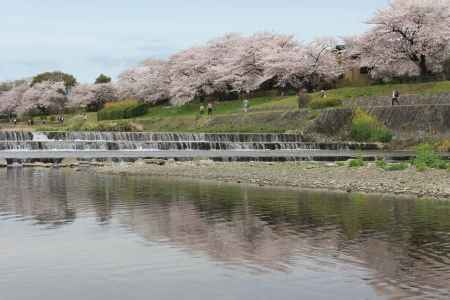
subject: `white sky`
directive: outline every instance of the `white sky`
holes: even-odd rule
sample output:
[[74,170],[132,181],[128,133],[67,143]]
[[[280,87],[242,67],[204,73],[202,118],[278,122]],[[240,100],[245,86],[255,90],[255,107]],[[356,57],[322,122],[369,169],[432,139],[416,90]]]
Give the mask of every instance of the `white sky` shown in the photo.
[[0,81],[28,77],[40,72],[58,70],[73,74],[82,82],[92,82],[100,72],[114,77],[128,67],[150,57],[165,58],[178,50],[201,43],[230,32],[249,34],[259,31],[269,31],[286,34],[293,34],[300,40],[310,40],[319,36],[342,36],[360,33],[366,29],[364,22],[379,8],[387,5],[388,0],[269,0],[167,0],[163,1],[143,0],[18,0],[12,1],[0,0]]

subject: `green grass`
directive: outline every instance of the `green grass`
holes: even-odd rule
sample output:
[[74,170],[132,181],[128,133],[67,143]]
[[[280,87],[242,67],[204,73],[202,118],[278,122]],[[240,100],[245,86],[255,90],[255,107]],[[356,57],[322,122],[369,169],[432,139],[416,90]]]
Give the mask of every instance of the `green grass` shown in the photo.
[[316,98],[312,100],[309,104],[309,107],[313,109],[322,109],[334,107],[338,107],[342,105],[342,100],[337,98],[329,97],[325,97],[327,98]]
[[450,163],[442,159],[435,151],[432,145],[428,144],[422,144],[416,147],[416,158],[412,162],[413,165],[415,165],[418,171],[424,171],[429,168],[436,169],[447,169],[450,167]]
[[140,116],[145,115],[147,111],[147,104],[143,103],[136,100],[125,100],[111,103],[107,103],[103,109],[99,111],[97,115],[99,120],[103,121],[104,120],[128,119]]
[[[328,91],[328,96],[337,98],[342,99],[348,99],[360,97],[379,96],[390,96],[395,88],[402,94],[434,94],[441,93],[450,92],[450,81],[440,81],[438,82],[421,83],[403,84],[386,84],[374,85],[362,87],[346,87],[334,90]],[[315,97],[320,96],[316,92]]]
[[383,160],[377,160],[376,162],[376,166],[386,171],[401,171],[405,170],[409,168],[409,164],[404,162],[398,163],[387,163]]
[[[278,97],[270,96],[250,99],[250,111],[244,114],[242,101],[238,100],[214,103],[214,109],[212,117],[199,115],[200,102],[195,101],[179,107],[163,106],[164,105],[150,107],[144,115],[129,119],[128,122],[139,124],[144,130],[155,131],[227,132],[231,131],[242,132],[281,132],[301,130],[302,126],[314,119],[321,112],[304,109],[304,120],[294,117],[283,120],[284,114],[298,111],[297,96]],[[399,90],[401,94],[432,94],[446,92],[450,92],[450,81],[413,84],[388,84],[359,87],[346,87],[327,91],[327,99],[341,100],[367,96],[391,95],[393,89]],[[47,123],[47,127],[54,127],[69,130],[80,127],[79,114],[65,115],[66,119],[64,126]],[[88,120],[82,124],[93,128],[98,121],[95,113],[88,113]],[[310,93],[311,102],[323,101],[319,93]],[[381,138],[385,138],[384,132]]]
[[359,157],[355,159],[353,159],[349,161],[349,167],[352,168],[358,168],[366,166],[366,164],[362,156]]

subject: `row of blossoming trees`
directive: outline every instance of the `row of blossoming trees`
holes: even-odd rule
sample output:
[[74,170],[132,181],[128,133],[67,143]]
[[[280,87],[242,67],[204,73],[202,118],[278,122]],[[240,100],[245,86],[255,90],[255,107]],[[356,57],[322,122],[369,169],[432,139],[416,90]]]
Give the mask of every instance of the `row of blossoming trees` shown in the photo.
[[19,84],[8,91],[0,93],[0,112],[30,113],[35,111],[45,113],[60,111],[66,106],[90,108],[94,110],[100,108],[104,102],[120,99],[135,99],[153,104],[168,101],[174,105],[181,105],[198,98],[213,96],[219,99],[224,99],[231,95],[241,95],[254,91],[267,88],[283,90],[305,88],[310,89],[315,87],[320,83],[331,83],[337,80],[348,68],[365,66],[373,78],[404,76],[427,76],[441,72],[444,64],[449,56],[450,30],[450,0],[393,0],[387,8],[378,11],[368,23],[372,25],[368,31],[360,36],[344,38],[344,47],[338,47],[338,41],[333,38],[322,38],[309,43],[303,43],[295,40],[293,36],[269,33],[258,33],[251,36],[242,36],[238,34],[229,34],[210,42],[203,46],[195,47],[182,51],[165,60],[150,59],[137,66],[123,72],[115,83],[87,84],[77,84],[69,87],[58,81],[43,81],[32,84]]

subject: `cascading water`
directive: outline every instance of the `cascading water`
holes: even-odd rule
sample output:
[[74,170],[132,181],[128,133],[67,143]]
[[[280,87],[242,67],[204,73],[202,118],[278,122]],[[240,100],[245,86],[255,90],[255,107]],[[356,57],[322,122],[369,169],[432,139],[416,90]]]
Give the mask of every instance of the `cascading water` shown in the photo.
[[158,133],[112,132],[34,132],[30,133],[20,132],[0,132],[0,150],[20,150],[24,151],[39,150],[68,150],[73,151],[92,150],[137,150],[144,150],[165,151],[178,150],[195,151],[200,150],[205,151],[226,150],[230,151],[237,150],[241,151],[286,150],[355,150],[359,149],[368,150],[376,150],[378,146],[371,144],[345,143],[311,143],[303,142],[301,135],[291,134],[214,134],[192,133]]

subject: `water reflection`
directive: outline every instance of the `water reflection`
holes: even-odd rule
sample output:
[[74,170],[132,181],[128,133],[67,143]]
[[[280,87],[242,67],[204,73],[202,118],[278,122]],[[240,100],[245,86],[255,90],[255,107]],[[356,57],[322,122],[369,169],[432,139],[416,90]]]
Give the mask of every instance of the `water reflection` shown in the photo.
[[[328,284],[339,290],[349,289],[344,282],[370,286],[374,294],[362,291],[359,295],[368,299],[416,297],[422,299],[447,299],[450,295],[450,203],[442,201],[395,199],[388,197],[271,190],[242,186],[123,176],[100,176],[86,171],[56,170],[7,169],[0,172],[0,228],[5,221],[24,222],[46,229],[75,226],[77,221],[95,218],[96,228],[102,234],[101,228],[110,228],[115,233],[122,227],[130,234],[138,236],[144,240],[139,247],[148,248],[164,246],[183,251],[186,257],[208,259],[208,264],[219,265],[223,269],[239,270],[239,274],[285,274],[286,278],[298,279],[299,273],[308,271],[321,276],[335,272],[340,275]],[[318,293],[323,289],[323,283],[314,285]],[[38,236],[33,238],[34,243],[40,243]],[[195,299],[187,293],[184,298]],[[288,300],[288,295],[278,295]]]

